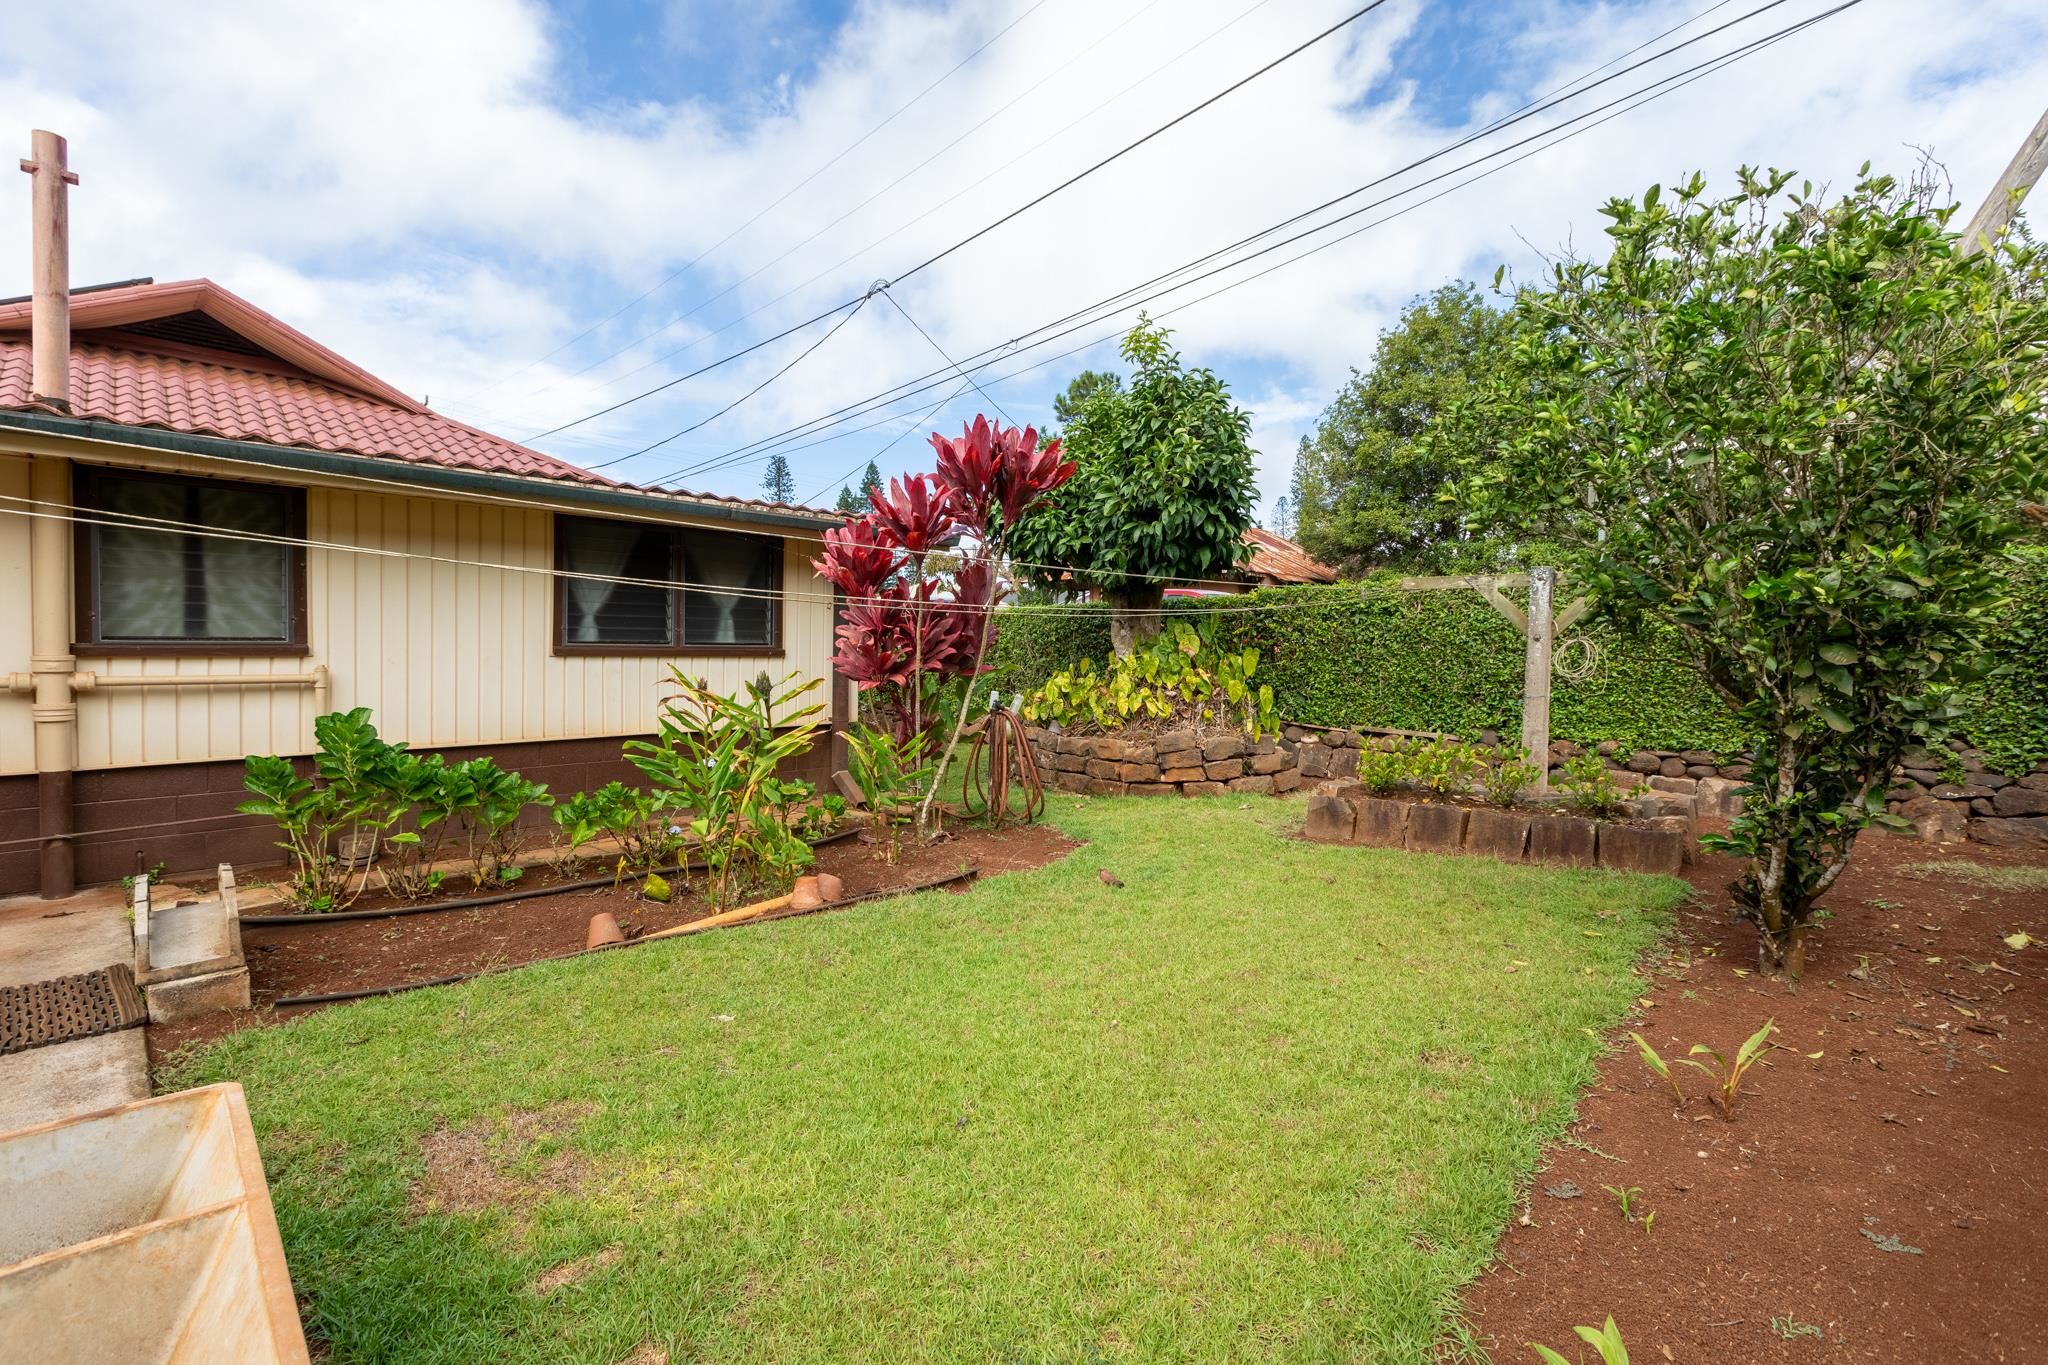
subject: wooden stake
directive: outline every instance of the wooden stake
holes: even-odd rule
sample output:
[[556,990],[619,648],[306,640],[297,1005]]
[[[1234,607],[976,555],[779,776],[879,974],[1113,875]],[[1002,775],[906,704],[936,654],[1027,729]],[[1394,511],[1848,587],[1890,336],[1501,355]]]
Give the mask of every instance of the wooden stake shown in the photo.
[[1538,793],[1548,792],[1550,711],[1553,635],[1553,607],[1556,570],[1538,566],[1529,575],[1529,597],[1526,612],[1524,697],[1521,744],[1540,773],[1534,785]]
[[1962,234],[1964,255],[1986,249],[1995,242],[2008,225],[2018,206],[2015,191],[2022,196],[2048,171],[2048,110],[2044,112]]

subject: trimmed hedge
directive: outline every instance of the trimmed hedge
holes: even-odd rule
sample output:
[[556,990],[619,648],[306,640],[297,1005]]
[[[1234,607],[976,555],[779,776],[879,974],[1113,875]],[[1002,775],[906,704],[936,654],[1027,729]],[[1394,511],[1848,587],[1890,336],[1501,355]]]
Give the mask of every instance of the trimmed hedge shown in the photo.
[[[1522,636],[1473,592],[1402,592],[1394,574],[1381,574],[1362,584],[1266,589],[1213,605],[1273,607],[1263,612],[1221,612],[1213,616],[1221,644],[1261,650],[1259,681],[1272,684],[1282,718],[1308,724],[1444,731],[1470,737],[1489,727],[1510,738],[1519,731],[1523,652]],[[1552,737],[1585,743],[1612,740],[1630,748],[1710,751],[1724,757],[1740,756],[1750,745],[1731,714],[1710,689],[1675,634],[1650,627],[1626,634],[1604,625],[1581,625],[1567,634],[1588,638],[1597,650],[1591,671],[1582,679],[1555,678],[1552,703]],[[2020,771],[2048,758],[2048,550],[2030,549],[2015,554],[2014,599],[1994,643],[2002,668],[1973,698],[1962,732],[2005,770]],[[997,688],[1026,692],[1083,657],[1105,658],[1110,649],[1106,614],[1092,610],[1003,612],[993,655]]]

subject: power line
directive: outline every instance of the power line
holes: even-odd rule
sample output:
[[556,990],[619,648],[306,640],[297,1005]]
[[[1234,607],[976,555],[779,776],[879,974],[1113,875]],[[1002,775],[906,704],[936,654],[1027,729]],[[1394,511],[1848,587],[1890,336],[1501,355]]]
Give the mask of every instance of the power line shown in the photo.
[[[1104,168],[1256,80],[1385,4],[1387,0],[1370,0],[1366,5],[1171,119],[1063,181],[897,275],[890,283],[901,283],[936,264]],[[527,438],[528,443],[564,431],[644,399],[739,358],[854,305],[857,300],[849,300],[759,342],[657,386]]]
[[[1618,107],[1659,86],[1669,85],[1722,62],[1732,54],[1746,55],[1854,6],[1862,0],[1850,1],[1667,76],[1435,175],[1329,220],[1135,300],[1119,303],[1130,295],[1198,267],[1435,160],[1484,136],[1487,130],[1471,134],[1281,222],[1024,333],[1006,342],[973,354],[964,369],[977,371],[994,363],[1001,353],[1037,349],[1111,315],[1158,299],[1329,229],[1481,163],[1535,143],[1562,129]],[[950,371],[940,368],[808,421],[664,476],[670,478],[705,472],[742,462],[740,457],[826,429],[846,419],[936,387]],[[1566,96],[1549,101],[1535,109],[1502,121],[1493,131],[1527,119],[1782,4],[1786,0],[1772,0],[1734,20],[1675,45]],[[1023,340],[1054,328],[1062,329],[1027,343]]]
[[[880,448],[842,476],[828,481],[809,501],[823,497],[835,484],[843,487],[854,477],[862,472],[868,465],[878,461],[898,444],[906,436],[920,426],[928,424],[939,410],[948,405],[966,391],[973,381],[969,378],[912,422],[907,425]],[[879,425],[896,419],[892,417]]]
[[857,316],[867,301],[868,296],[863,296],[845,316],[793,358],[748,391],[708,416],[636,451],[589,467],[593,471],[651,451],[703,427],[725,415],[776,381],[821,347]]
[[652,286],[548,352],[463,398],[478,397],[580,342],[687,273],[728,242],[817,179],[988,50],[993,45],[1042,7],[1047,0],[1036,0],[1026,10],[898,108],[724,236]]
[[[573,372],[568,378],[580,376],[675,327],[739,289],[859,212],[1017,105],[1041,91],[1049,80],[1068,69],[1162,2],[1149,0],[1141,7],[996,110],[826,224],[781,253],[673,318],[617,347]],[[754,317],[851,261],[852,256],[734,319],[605,382],[617,383],[693,348]],[[854,254],[861,255],[959,198],[958,194],[927,210]],[[1177,56],[1094,108],[1091,115],[1181,59]],[[1000,171],[1051,140],[1049,136],[995,170]],[[1270,1],[1258,0],[1238,20]],[[1090,115],[1084,115],[1059,130],[1063,133]],[[1210,34],[1211,38],[1237,22],[1236,18]],[[992,171],[973,184],[979,185],[996,172]],[[1180,53],[1183,58],[1194,46]]]

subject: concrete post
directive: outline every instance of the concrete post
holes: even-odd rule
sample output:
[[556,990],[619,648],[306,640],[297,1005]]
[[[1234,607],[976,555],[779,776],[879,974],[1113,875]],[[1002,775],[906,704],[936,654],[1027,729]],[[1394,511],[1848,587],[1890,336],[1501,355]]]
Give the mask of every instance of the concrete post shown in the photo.
[[[31,670],[34,690],[32,710],[41,842],[40,893],[46,898],[69,896],[75,887],[73,775],[77,760],[77,709],[71,681],[77,662],[72,653],[72,525],[67,521],[39,515],[30,522]],[[31,494],[38,510],[67,515],[72,507],[69,461],[37,456],[31,463]]]

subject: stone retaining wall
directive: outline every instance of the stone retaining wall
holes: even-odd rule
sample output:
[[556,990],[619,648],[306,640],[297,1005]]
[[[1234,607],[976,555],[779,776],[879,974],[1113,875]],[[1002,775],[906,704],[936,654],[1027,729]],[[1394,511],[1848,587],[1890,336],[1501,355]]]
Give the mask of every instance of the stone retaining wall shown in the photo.
[[1279,795],[1323,779],[1355,776],[1362,737],[1351,731],[1310,732],[1291,726],[1280,736],[1254,740],[1231,734],[1202,736],[1191,730],[1175,730],[1152,736],[1073,735],[1027,726],[1027,736],[1046,784],[1071,792],[1098,795],[1219,795],[1231,792]]

